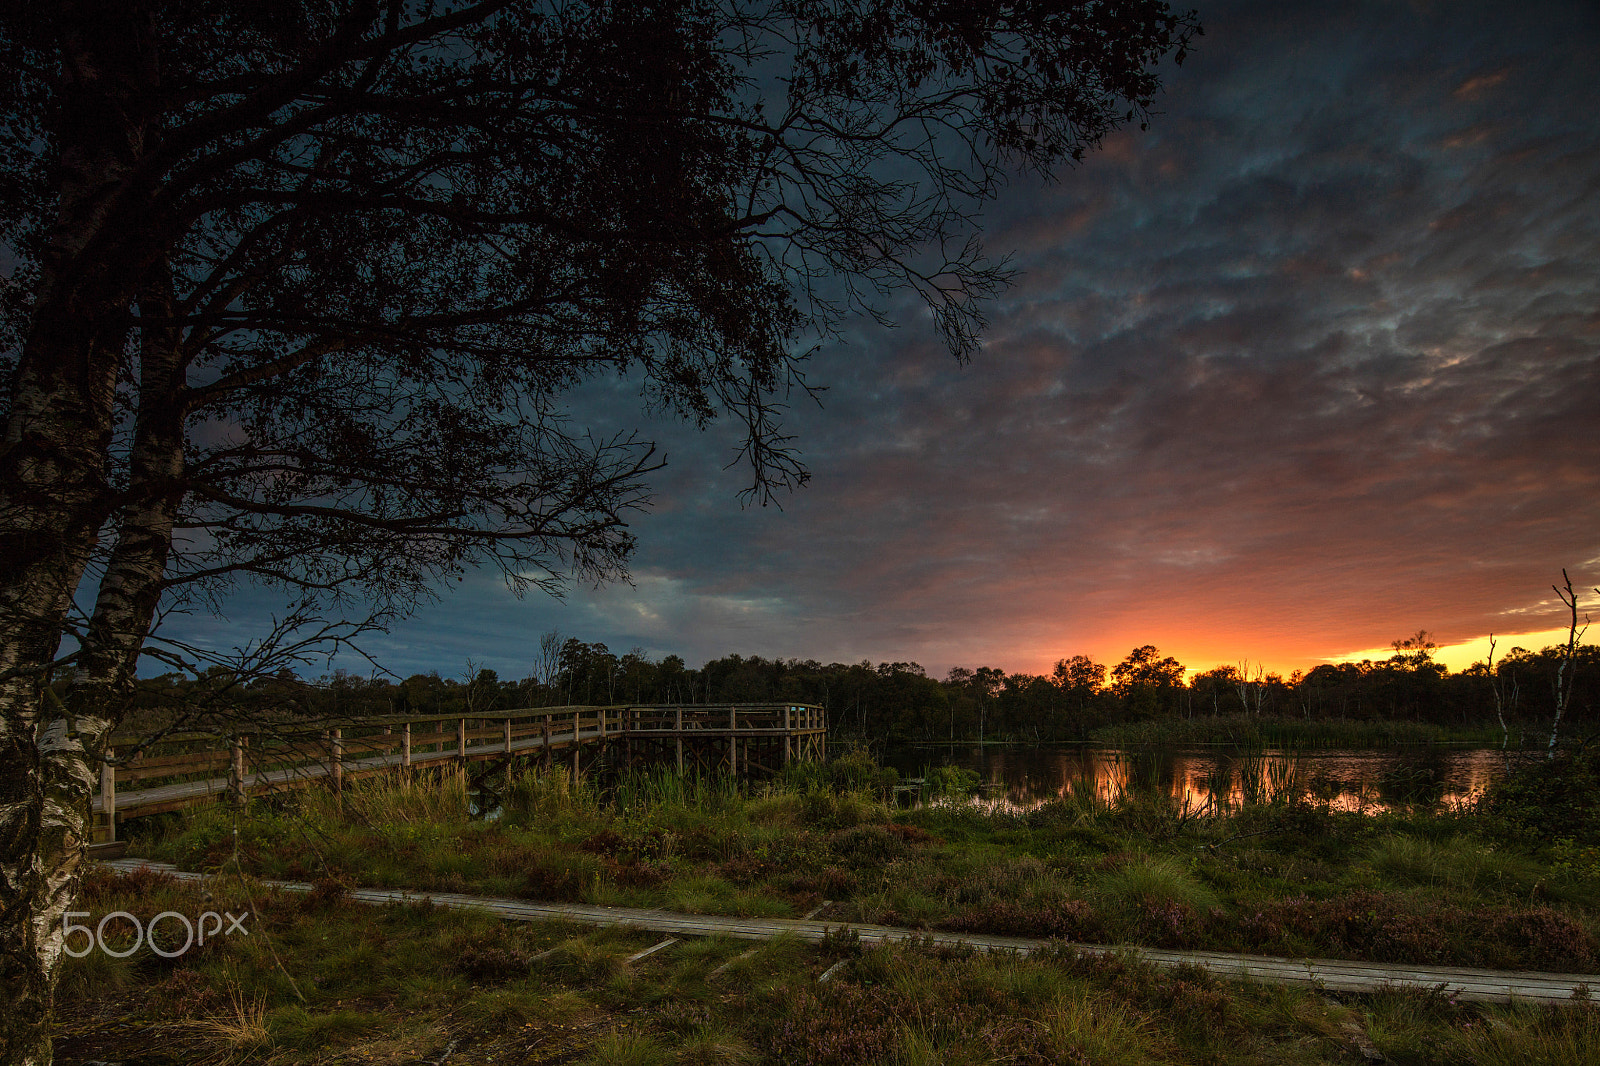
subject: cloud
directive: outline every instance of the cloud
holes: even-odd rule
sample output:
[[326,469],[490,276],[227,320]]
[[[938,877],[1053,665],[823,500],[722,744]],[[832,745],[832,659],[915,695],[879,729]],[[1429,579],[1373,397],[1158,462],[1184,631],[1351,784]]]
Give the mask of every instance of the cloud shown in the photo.
[[[396,633],[396,647],[410,663],[496,648],[508,664],[542,628],[698,660],[728,652],[838,659],[917,660],[936,673],[958,664],[1037,670],[1080,650],[1112,661],[1148,641],[1198,667],[1247,657],[1287,669],[1428,628],[1452,644],[1516,623],[1529,633],[1558,621],[1535,603],[1563,564],[1587,587],[1600,581],[1600,439],[1590,428],[1600,403],[1600,146],[1592,58],[1600,44],[1600,13],[1584,2],[1526,5],[1512,21],[1493,5],[1286,4],[1274,2],[1210,4],[1202,46],[1169,80],[1150,134],[1121,133],[1054,185],[1020,182],[986,220],[994,249],[1015,251],[1021,281],[995,306],[985,351],[963,369],[941,351],[914,302],[891,308],[903,329],[864,326],[815,358],[811,378],[829,386],[824,409],[798,402],[788,418],[815,476],[778,508],[738,508],[730,426],[700,434],[661,418],[645,422],[670,458],[654,512],[637,520],[636,585],[574,592],[565,604],[512,600],[479,581]],[[584,411],[630,411],[629,386],[613,382],[578,403]]]

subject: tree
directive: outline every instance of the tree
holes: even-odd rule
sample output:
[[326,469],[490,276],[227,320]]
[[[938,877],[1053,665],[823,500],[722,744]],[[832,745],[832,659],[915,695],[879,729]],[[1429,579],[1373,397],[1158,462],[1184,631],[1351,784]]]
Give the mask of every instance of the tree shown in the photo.
[[1390,642],[1396,654],[1391,661],[1401,662],[1417,666],[1421,666],[1432,662],[1432,654],[1438,647],[1428,630],[1419,629],[1413,636]]
[[1174,694],[1182,685],[1182,676],[1186,668],[1173,657],[1162,657],[1156,646],[1146,645],[1133,649],[1125,659],[1111,670],[1112,687],[1117,696],[1123,700],[1128,712],[1139,715],[1150,715],[1168,709]]
[[[1589,616],[1585,614],[1583,627],[1579,625],[1579,599],[1565,568],[1562,569],[1563,586],[1552,586],[1562,604],[1570,613],[1568,638],[1559,655],[1553,679],[1553,688],[1555,709],[1547,747],[1547,759],[1554,759],[1561,721],[1570,701],[1576,678],[1577,649],[1590,623]],[[1596,594],[1600,596],[1600,589],[1595,589]]]
[[1232,700],[1239,700],[1242,710],[1248,713],[1249,704],[1245,700],[1241,688],[1245,683],[1238,667],[1231,665],[1219,665],[1211,670],[1198,673],[1191,679],[1189,687],[1192,693],[1199,698],[1202,705],[1210,704],[1214,716],[1221,716],[1221,703],[1225,697],[1230,701],[1230,712]]
[[1089,725],[1088,710],[1089,702],[1097,696],[1103,688],[1107,674],[1105,666],[1094,661],[1089,657],[1082,654],[1056,661],[1050,680],[1062,691],[1063,696],[1074,704],[1077,712],[1076,730],[1081,734],[1086,733]]
[[1488,637],[1488,652],[1483,668],[1491,689],[1496,717],[1502,733],[1502,755],[1509,773],[1509,731],[1505,716],[1506,705],[1508,701],[1506,687],[1495,667],[1494,658],[1497,643],[1494,634],[1490,633]]
[[[496,563],[515,590],[622,576],[633,543],[625,523],[660,460],[631,434],[594,436],[568,420],[562,398],[600,373],[625,376],[649,404],[703,425],[720,414],[742,422],[750,499],[802,483],[807,476],[779,422],[785,397],[801,389],[806,345],[896,290],[919,293],[958,358],[974,352],[985,299],[1007,280],[972,237],[978,210],[1016,164],[1043,173],[1081,159],[1112,128],[1148,115],[1164,55],[1181,59],[1197,25],[1157,0],[1085,5],[1038,0],[929,5],[909,0],[671,0],[655,5],[482,0],[453,7],[424,0],[66,2],[7,5],[1,17],[0,235],[13,268],[0,295],[9,367],[0,491],[0,1040],[5,1062],[44,1062],[63,912],[74,894],[93,764],[125,706],[141,654],[175,654],[152,629],[158,611],[214,606],[237,579],[289,587],[308,616],[370,598],[379,623],[414,606],[441,577]],[[41,702],[52,669],[73,668],[62,709]]]

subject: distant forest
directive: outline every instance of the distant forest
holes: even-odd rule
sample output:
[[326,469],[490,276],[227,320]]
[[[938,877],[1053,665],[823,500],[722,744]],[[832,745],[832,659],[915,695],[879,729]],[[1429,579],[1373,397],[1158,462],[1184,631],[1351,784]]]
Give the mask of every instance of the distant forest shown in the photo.
[[[1042,741],[1083,739],[1097,726],[1141,720],[1245,715],[1276,718],[1416,721],[1444,726],[1474,726],[1495,723],[1495,680],[1508,722],[1549,724],[1564,646],[1535,652],[1513,647],[1496,661],[1493,681],[1484,663],[1454,674],[1433,659],[1426,632],[1394,643],[1395,655],[1380,661],[1323,665],[1285,678],[1248,662],[1193,673],[1152,645],[1139,646],[1110,668],[1081,654],[1061,659],[1049,675],[1010,673],[993,667],[954,668],[941,680],[915,662],[834,663],[731,654],[692,669],[676,654],[653,660],[638,648],[618,656],[605,646],[551,633],[540,640],[529,675],[513,681],[468,662],[455,678],[429,672],[398,680],[355,675],[343,670],[310,681],[286,669],[268,677],[236,678],[220,668],[196,680],[173,674],[140,681],[137,700],[147,713],[221,701],[315,716],[488,714],[497,709],[547,706],[791,701],[825,706],[833,733],[876,740],[934,740],[984,737]],[[1563,732],[1588,733],[1597,721],[1595,698],[1600,687],[1600,647],[1579,645]]]

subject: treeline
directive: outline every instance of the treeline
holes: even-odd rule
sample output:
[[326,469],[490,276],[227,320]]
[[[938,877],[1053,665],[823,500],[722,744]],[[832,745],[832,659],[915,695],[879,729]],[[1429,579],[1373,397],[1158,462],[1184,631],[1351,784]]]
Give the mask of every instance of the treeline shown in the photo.
[[[1511,649],[1490,672],[1484,663],[1454,675],[1434,659],[1426,634],[1395,643],[1396,654],[1386,660],[1324,665],[1285,678],[1245,662],[1194,673],[1151,645],[1140,646],[1111,668],[1082,655],[1060,659],[1049,675],[1009,673],[993,667],[955,668],[940,680],[914,662],[838,663],[728,655],[692,669],[676,654],[653,659],[637,648],[618,656],[602,644],[545,635],[533,670],[518,681],[468,663],[458,677],[419,673],[401,681],[338,672],[312,681],[288,672],[246,680],[213,675],[193,681],[170,675],[140,682],[139,702],[151,708],[194,702],[201,690],[232,691],[230,698],[313,716],[468,714],[537,706],[791,701],[825,706],[833,732],[875,740],[1008,739],[1038,741],[1082,739],[1101,725],[1151,719],[1240,716],[1412,721],[1448,726],[1473,726],[1496,722],[1496,684],[1504,717],[1511,723],[1548,723],[1554,713],[1555,687],[1565,648]],[[1600,688],[1600,649],[1584,644],[1567,673],[1573,683],[1564,721],[1582,733],[1596,722],[1595,696]]]

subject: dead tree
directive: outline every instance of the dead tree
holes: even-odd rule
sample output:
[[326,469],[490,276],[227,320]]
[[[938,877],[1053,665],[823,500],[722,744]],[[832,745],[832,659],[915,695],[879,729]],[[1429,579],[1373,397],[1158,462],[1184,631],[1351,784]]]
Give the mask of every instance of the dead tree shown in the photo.
[[[1555,700],[1555,710],[1547,748],[1547,759],[1554,759],[1561,720],[1571,696],[1575,679],[1577,647],[1587,630],[1591,618],[1585,613],[1581,629],[1578,620],[1578,599],[1567,571],[1563,568],[1563,586],[1551,586],[1570,614],[1568,638],[1557,666],[1553,684]],[[1600,596],[1600,587],[1595,592]]]

